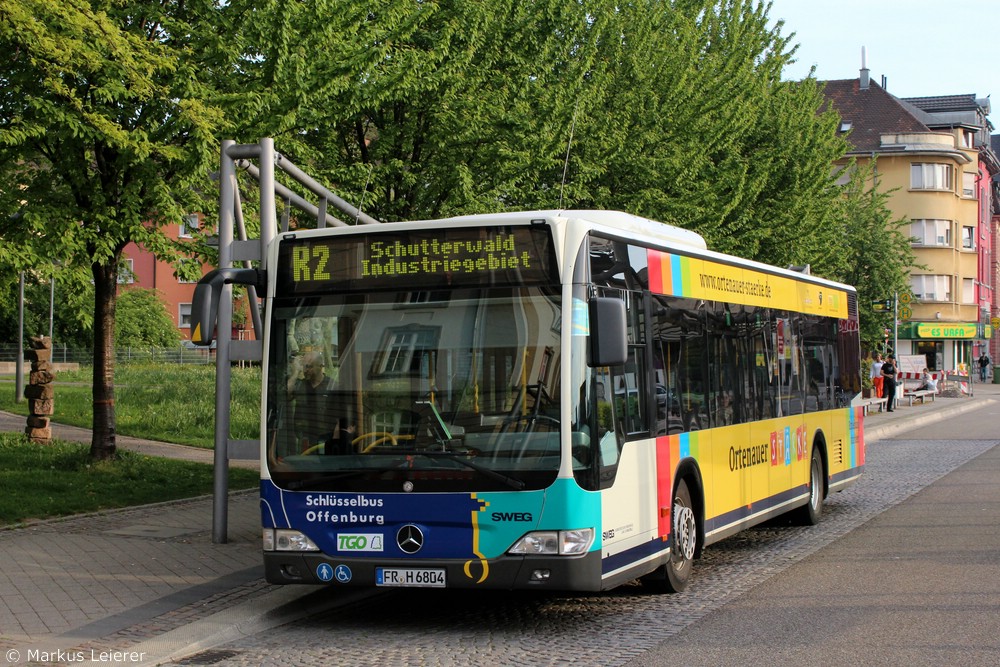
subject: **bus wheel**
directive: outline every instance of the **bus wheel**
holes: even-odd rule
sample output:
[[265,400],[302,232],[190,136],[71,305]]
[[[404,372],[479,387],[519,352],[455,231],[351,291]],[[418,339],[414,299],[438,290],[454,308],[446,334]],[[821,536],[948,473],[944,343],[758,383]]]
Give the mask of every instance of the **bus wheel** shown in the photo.
[[644,585],[658,592],[667,592],[671,593],[682,592],[688,584],[693,568],[693,560],[697,545],[697,522],[689,490],[686,481],[682,479],[678,483],[673,500],[671,546],[670,560],[665,565],[641,580]]
[[796,510],[793,518],[795,523],[799,525],[815,525],[819,523],[822,511],[824,487],[822,462],[818,447],[813,446],[810,465],[809,496],[808,504]]

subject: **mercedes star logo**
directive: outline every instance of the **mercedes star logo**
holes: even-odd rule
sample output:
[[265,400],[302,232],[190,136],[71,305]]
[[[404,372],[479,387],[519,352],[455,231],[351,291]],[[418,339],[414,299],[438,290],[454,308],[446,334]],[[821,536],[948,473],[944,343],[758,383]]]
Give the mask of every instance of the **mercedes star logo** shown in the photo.
[[422,548],[424,541],[424,536],[421,530],[415,525],[409,524],[399,529],[397,533],[397,544],[402,551],[408,554],[414,554]]

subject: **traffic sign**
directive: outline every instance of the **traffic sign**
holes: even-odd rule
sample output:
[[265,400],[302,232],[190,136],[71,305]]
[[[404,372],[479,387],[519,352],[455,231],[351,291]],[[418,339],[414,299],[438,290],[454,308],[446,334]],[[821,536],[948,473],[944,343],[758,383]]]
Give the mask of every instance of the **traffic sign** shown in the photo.
[[880,312],[884,311],[888,311],[892,309],[892,299],[886,299],[884,300],[872,300],[872,306],[874,311]]
[[906,306],[902,306],[899,311],[899,316],[901,319],[906,320],[912,317],[912,310]]
[[909,305],[912,300],[912,295],[908,293],[904,293],[899,295],[899,300],[901,304],[905,305]]
[[1000,317],[994,317],[992,318],[991,319],[991,324],[992,328],[996,329],[1000,328]]

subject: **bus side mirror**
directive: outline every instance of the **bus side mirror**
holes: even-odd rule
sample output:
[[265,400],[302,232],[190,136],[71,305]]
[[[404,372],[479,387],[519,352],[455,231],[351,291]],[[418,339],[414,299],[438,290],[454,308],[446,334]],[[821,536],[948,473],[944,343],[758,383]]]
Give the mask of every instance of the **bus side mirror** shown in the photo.
[[614,366],[624,364],[627,359],[626,321],[626,313],[624,301],[611,297],[595,297],[589,301],[590,337],[590,367]]
[[264,273],[257,269],[215,269],[206,274],[196,285],[193,297],[191,311],[191,340],[195,345],[208,346],[213,342],[219,304],[223,285],[228,284],[255,285],[260,292],[264,289]]

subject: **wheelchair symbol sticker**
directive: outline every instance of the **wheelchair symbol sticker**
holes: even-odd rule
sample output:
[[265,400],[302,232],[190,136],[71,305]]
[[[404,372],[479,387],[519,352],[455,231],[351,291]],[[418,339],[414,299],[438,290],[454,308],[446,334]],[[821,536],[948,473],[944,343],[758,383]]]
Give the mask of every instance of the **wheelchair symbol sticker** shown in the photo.
[[352,577],[352,573],[349,567],[342,564],[337,566],[334,573],[336,578],[339,583],[345,584],[351,581]]

